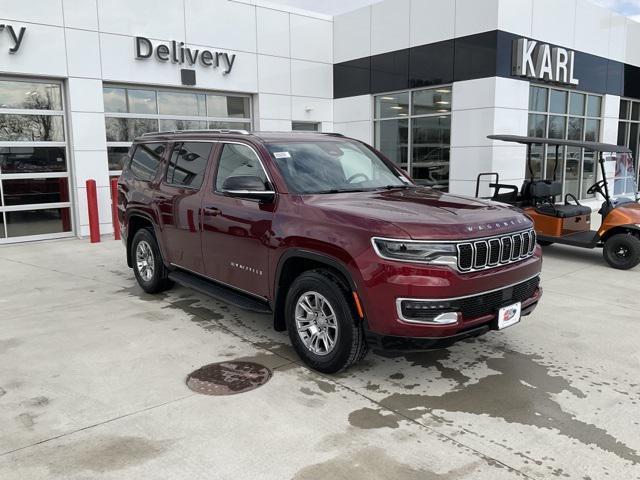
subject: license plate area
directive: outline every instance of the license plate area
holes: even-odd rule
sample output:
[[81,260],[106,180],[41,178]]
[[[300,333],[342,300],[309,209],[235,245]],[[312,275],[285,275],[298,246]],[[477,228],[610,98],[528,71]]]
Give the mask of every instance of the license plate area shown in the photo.
[[501,330],[511,326],[519,322],[521,318],[521,302],[517,302],[517,303],[501,308],[498,312],[497,324],[498,330]]

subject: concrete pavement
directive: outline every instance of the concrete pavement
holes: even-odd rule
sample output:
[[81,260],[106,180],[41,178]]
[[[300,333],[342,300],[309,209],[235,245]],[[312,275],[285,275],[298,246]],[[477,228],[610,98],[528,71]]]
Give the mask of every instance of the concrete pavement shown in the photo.
[[[286,335],[272,331],[269,317],[245,312],[179,287],[159,296],[144,295],[126,266],[122,244],[111,240],[94,246],[85,241],[69,240],[0,247],[0,479],[128,479],[325,479],[491,479],[532,478],[621,479],[640,478],[640,330],[640,267],[626,273],[608,269],[599,252],[553,246],[545,249],[543,284],[546,293],[538,310],[518,326],[455,345],[451,349],[417,354],[370,353],[363,362],[338,376],[322,376],[303,367],[291,349]],[[204,364],[229,359],[253,360],[275,369],[272,380],[259,389],[229,397],[211,397],[194,394],[184,384],[186,375]]]

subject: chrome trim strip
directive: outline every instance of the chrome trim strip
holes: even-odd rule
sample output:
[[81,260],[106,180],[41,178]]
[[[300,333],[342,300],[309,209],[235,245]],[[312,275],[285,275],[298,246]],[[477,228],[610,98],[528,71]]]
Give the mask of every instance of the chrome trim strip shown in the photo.
[[509,288],[529,281],[537,277],[540,277],[540,273],[534,275],[514,283],[490,290],[485,291],[469,295],[461,296],[457,297],[435,298],[430,299],[420,298],[411,298],[403,297],[396,299],[402,301],[406,300],[409,301],[432,302],[452,301],[475,297],[484,295],[488,294]]
[[391,241],[409,243],[425,243],[448,244],[468,243],[483,240],[487,240],[493,238],[500,238],[505,236],[509,236],[531,230],[533,228],[533,224],[527,228],[510,232],[500,234],[496,234],[483,237],[474,238],[470,238],[462,240],[448,240],[444,239],[440,240],[423,240],[405,239],[382,237],[376,236],[371,238],[372,240],[377,239],[387,241]]

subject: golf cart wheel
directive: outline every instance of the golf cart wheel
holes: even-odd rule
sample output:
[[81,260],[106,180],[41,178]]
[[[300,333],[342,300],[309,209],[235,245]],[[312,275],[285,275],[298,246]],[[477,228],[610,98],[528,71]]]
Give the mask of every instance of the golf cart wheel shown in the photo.
[[620,233],[613,236],[606,240],[603,250],[604,258],[611,267],[622,270],[626,270],[636,267],[640,262],[640,239],[633,235],[628,233]]
[[367,347],[361,323],[353,310],[349,293],[335,276],[329,270],[319,269],[303,273],[293,281],[285,300],[285,319],[290,339],[294,348],[299,356],[310,368],[325,373],[336,373],[345,369],[363,358],[367,351]]
[[537,243],[542,246],[544,247],[549,246],[554,244],[554,242],[552,242],[544,240],[537,240]]

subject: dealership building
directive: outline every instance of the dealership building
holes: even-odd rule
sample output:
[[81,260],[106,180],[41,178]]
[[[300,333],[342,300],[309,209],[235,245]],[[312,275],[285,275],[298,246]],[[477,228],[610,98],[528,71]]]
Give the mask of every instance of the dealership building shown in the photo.
[[[583,0],[386,0],[333,18],[258,0],[0,0],[0,243],[88,235],[86,179],[97,181],[101,233],[112,232],[109,179],[119,174],[131,140],[148,131],[194,129],[235,129],[273,131],[312,130],[341,133],[370,143],[411,174],[418,183],[460,194],[474,194],[477,173],[498,171],[503,182],[520,184],[526,176],[524,147],[486,139],[489,134],[510,134],[598,141],[628,145],[637,157],[640,120],[640,24]],[[574,148],[556,150],[533,147],[534,170],[552,173],[557,160],[564,193],[571,193],[593,208],[601,202],[586,191],[599,178],[593,153]]]

